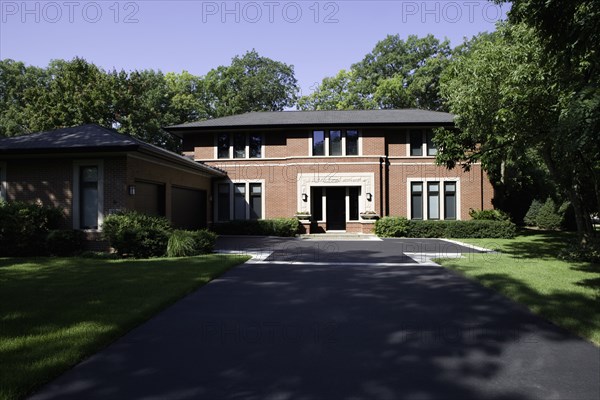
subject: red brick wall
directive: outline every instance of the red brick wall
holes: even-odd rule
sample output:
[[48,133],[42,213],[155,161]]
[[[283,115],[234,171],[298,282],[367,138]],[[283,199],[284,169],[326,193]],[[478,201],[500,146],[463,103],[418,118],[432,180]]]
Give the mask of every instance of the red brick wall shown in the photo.
[[[407,215],[407,182],[409,178],[420,178],[427,179],[442,178],[455,179],[460,182],[460,219],[468,219],[469,208],[480,209],[482,204],[481,169],[479,165],[473,166],[470,172],[464,172],[459,168],[450,171],[441,166],[435,166],[435,157],[407,157],[408,139],[405,128],[370,128],[361,130],[362,154],[358,157],[310,157],[310,141],[312,129],[276,130],[263,132],[265,136],[265,150],[263,159],[214,159],[214,133],[200,133],[192,139],[184,141],[184,151],[194,152],[196,159],[226,170],[229,178],[234,181],[264,180],[265,218],[288,217],[294,215],[298,206],[297,173],[319,173],[334,176],[338,173],[362,173],[369,172],[374,174],[374,209],[381,214],[386,210],[379,205],[386,195],[380,189],[380,176],[379,158],[389,154],[389,215]],[[493,189],[483,172],[483,208],[488,209],[492,208]],[[348,225],[349,230],[358,229]]]
[[[135,154],[127,157],[127,168],[122,170],[126,172],[126,180],[123,184],[123,193],[127,194],[127,186],[134,185],[136,180],[143,180],[155,183],[165,184],[165,213],[167,218],[171,218],[171,190],[172,186],[178,186],[187,188],[205,190],[207,194],[208,207],[207,208],[207,221],[211,221],[209,209],[210,211],[212,208],[210,200],[212,192],[211,177],[199,175],[197,172],[181,167],[176,167],[167,163],[148,158],[141,159]],[[135,206],[135,196],[130,196],[126,195],[126,207],[133,210]]]
[[[87,158],[91,163],[101,160],[103,165],[104,215],[109,215],[111,210],[122,209],[133,209],[135,199],[127,193],[127,185],[134,185],[136,178],[166,184],[166,213],[169,218],[171,210],[171,185],[206,190],[209,200],[212,190],[211,177],[200,175],[192,170],[177,168],[166,162],[124,156],[104,157],[96,155]],[[25,158],[6,160],[7,200],[14,201],[39,202],[46,205],[51,205],[63,209],[66,217],[63,228],[73,228],[73,189],[74,163],[87,160],[83,157],[69,158]],[[210,215],[207,209],[207,221]]]
[[54,206],[60,208],[64,211],[66,218],[63,222],[64,228],[72,228],[72,190],[73,168],[71,160],[55,158],[41,159],[20,158],[6,161],[7,201],[22,201]]

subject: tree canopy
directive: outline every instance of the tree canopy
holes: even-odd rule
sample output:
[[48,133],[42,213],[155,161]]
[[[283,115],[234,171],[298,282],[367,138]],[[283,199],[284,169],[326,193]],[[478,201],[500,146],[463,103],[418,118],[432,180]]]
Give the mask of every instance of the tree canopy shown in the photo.
[[0,60],[0,136],[11,136],[87,123],[93,123],[116,128],[121,132],[166,148],[176,149],[178,142],[161,128],[168,125],[252,111],[278,111],[295,104],[298,89],[292,66],[260,56],[255,50],[234,58],[230,66],[220,66],[208,72],[207,76],[195,76],[186,71],[166,74],[156,70],[115,71],[105,71],[81,58],[76,58],[70,61],[54,60],[45,68],[32,67],[10,59]]
[[[578,230],[583,239],[595,235],[590,220],[590,212],[598,209],[598,179],[600,171],[598,163],[600,140],[598,128],[598,89],[580,83],[577,71],[567,81],[559,59],[548,53],[543,38],[535,28],[523,23],[507,23],[499,26],[497,32],[473,43],[468,50],[455,59],[443,73],[441,81],[441,94],[446,100],[450,111],[456,114],[455,122],[458,130],[437,132],[435,140],[442,150],[438,153],[438,162],[451,168],[458,164],[468,168],[473,162],[481,162],[496,180],[501,180],[501,167],[506,163],[535,158],[542,163],[562,196],[569,199],[574,208]],[[581,71],[587,68],[581,65]]]
[[310,110],[397,108],[416,107],[425,109],[438,110],[443,109],[443,104],[438,94],[438,82],[440,73],[448,63],[451,52],[448,40],[441,42],[431,34],[421,38],[411,34],[405,41],[398,35],[390,35],[377,43],[372,51],[367,54],[361,61],[352,65],[349,71],[342,70],[334,77],[324,78],[321,84],[310,95],[304,96],[298,101],[300,109]]

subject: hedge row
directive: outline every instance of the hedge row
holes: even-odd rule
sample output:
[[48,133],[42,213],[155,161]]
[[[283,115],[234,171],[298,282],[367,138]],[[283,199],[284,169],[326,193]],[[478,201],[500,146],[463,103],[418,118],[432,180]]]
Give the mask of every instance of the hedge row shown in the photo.
[[385,237],[439,238],[513,238],[516,233],[516,225],[509,221],[487,220],[447,221],[436,221],[408,220],[403,217],[385,217],[378,220],[375,225],[375,232],[378,236]]
[[259,220],[246,220],[234,221],[223,223],[216,223],[212,225],[212,230],[221,235],[255,235],[270,236],[291,237],[296,235],[299,231],[301,225],[297,218],[275,218],[277,219]]

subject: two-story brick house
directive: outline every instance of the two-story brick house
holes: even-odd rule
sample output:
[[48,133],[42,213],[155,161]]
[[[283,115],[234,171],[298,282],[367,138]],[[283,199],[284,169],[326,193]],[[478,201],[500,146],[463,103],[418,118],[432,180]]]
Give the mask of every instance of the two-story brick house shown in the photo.
[[339,231],[367,233],[371,231],[373,222],[365,212],[374,212],[381,216],[390,215],[435,220],[468,219],[469,209],[492,209],[493,189],[480,165],[474,165],[468,173],[459,169],[449,170],[435,164],[436,147],[432,142],[432,129],[439,126],[453,127],[453,114],[412,109],[396,110],[319,111],[256,112],[168,127],[168,131],[182,139],[184,155],[227,172],[227,177],[214,179],[211,202],[213,222],[247,219],[290,217],[300,212],[310,214],[312,223],[304,222],[306,230],[312,232]]

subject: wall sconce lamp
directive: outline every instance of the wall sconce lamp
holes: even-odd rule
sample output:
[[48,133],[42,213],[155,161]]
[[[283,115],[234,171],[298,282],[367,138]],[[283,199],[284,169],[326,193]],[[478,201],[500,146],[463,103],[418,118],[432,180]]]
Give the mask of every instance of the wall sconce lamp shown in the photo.
[[130,196],[134,196],[136,193],[136,189],[135,185],[129,185],[128,188],[128,193]]
[[366,193],[366,197],[367,201],[370,201],[368,202],[372,201],[372,194],[370,193]]
[[302,201],[307,202],[308,198],[308,195],[306,193],[302,193],[301,197],[302,199]]

